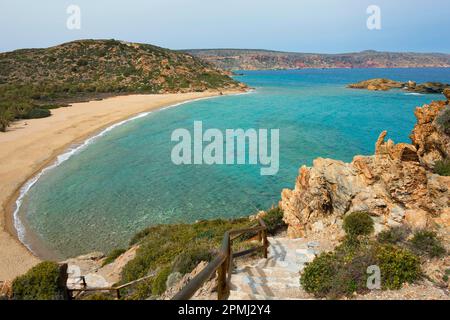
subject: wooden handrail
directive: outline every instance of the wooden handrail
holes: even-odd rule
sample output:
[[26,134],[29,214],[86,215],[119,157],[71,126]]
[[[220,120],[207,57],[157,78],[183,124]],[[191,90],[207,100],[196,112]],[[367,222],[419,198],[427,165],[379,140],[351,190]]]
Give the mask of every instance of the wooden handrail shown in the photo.
[[[210,279],[216,271],[218,276],[217,287],[218,299],[222,300],[227,298],[229,294],[229,282],[231,277],[233,262],[233,258],[250,254],[259,250],[263,250],[264,257],[267,258],[267,252],[269,243],[267,239],[267,227],[262,219],[258,219],[259,226],[244,229],[232,230],[225,232],[220,250],[216,257],[196,276],[180,291],[171,300],[188,300],[199,290],[204,283]],[[261,242],[262,240],[262,245],[255,248],[248,249],[237,253],[232,253],[232,241],[244,234],[250,232],[258,232],[258,237]]]
[[117,298],[120,299],[120,290],[133,285],[140,282],[150,278],[154,276],[155,275],[149,275],[130,282],[124,284],[116,287],[103,287],[105,288],[99,287],[93,287],[73,288],[67,289],[71,297],[71,293],[76,292],[80,292],[110,291],[115,291],[116,293]]

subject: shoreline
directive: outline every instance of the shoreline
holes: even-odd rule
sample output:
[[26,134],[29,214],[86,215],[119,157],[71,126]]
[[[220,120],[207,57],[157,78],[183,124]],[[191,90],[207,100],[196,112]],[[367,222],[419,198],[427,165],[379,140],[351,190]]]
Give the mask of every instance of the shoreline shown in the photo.
[[[0,280],[10,280],[25,272],[31,267],[41,261],[38,255],[30,250],[26,244],[20,241],[20,231],[16,229],[17,222],[16,215],[16,206],[26,192],[38,179],[40,175],[64,161],[91,142],[116,127],[133,120],[147,115],[151,112],[177,106],[197,100],[221,96],[219,91],[208,91],[204,92],[169,94],[130,95],[113,97],[98,101],[94,101],[75,103],[69,107],[52,110],[52,117],[40,119],[22,120],[15,122],[7,132],[0,135],[0,143],[3,147],[0,151],[0,160],[2,164],[0,171],[0,204],[0,257]],[[225,95],[246,93],[245,91],[233,90],[222,92]],[[68,158],[61,161],[57,158],[66,155]]]

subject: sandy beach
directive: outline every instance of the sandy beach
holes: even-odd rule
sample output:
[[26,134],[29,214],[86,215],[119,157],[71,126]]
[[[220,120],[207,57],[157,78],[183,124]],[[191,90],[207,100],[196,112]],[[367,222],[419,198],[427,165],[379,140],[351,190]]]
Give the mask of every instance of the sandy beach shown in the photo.
[[[154,110],[171,105],[195,99],[204,98],[218,95],[218,91],[189,93],[156,95],[134,95],[114,97],[99,101],[94,101],[74,104],[69,107],[52,110],[52,116],[44,119],[21,120],[14,123],[6,133],[0,133],[0,246],[0,281],[9,280],[25,272],[41,260],[35,256],[17,239],[12,215],[17,197],[23,184],[45,167],[52,163],[58,155],[63,152],[73,144],[79,143],[103,129],[115,123],[143,112]],[[225,92],[229,94],[238,92]]]

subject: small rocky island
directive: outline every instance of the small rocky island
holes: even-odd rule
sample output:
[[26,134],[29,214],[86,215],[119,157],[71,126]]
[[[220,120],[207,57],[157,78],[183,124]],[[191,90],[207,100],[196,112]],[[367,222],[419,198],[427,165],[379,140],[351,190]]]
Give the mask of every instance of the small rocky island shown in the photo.
[[377,78],[363,81],[353,84],[348,85],[347,88],[360,89],[365,89],[373,91],[387,91],[391,89],[401,89],[410,92],[421,93],[425,94],[430,93],[430,94],[435,93],[439,94],[444,92],[445,89],[450,90],[450,84],[448,84],[437,82],[426,82],[422,84],[418,84],[414,81],[402,82],[397,81],[388,79],[380,78]]

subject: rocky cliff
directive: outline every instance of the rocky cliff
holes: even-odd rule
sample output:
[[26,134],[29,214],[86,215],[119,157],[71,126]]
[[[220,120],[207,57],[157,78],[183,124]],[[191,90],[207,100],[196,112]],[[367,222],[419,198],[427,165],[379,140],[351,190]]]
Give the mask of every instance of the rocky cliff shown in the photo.
[[374,156],[355,156],[351,163],[328,159],[317,158],[311,167],[302,166],[293,190],[286,189],[282,191],[280,205],[284,212],[284,219],[288,226],[288,236],[297,237],[329,231],[330,237],[339,237],[342,218],[348,213],[356,211],[368,211],[374,218],[377,232],[392,226],[397,226],[405,223],[414,229],[429,227],[436,229],[447,238],[450,230],[450,177],[434,174],[431,169],[437,161],[447,158],[450,153],[449,135],[444,132],[436,119],[449,110],[449,102],[439,101],[416,109],[417,123],[411,135],[412,144],[401,143],[396,144],[391,140],[385,140],[386,132],[382,132],[375,146],[376,150]]

